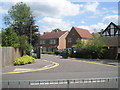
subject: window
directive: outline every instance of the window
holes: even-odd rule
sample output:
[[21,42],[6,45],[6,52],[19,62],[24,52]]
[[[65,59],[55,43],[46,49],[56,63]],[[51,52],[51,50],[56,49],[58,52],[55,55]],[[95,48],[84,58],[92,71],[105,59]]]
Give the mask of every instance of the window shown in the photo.
[[50,44],[56,44],[56,40],[55,39],[51,39],[50,42]]
[[72,40],[71,38],[68,38],[68,41],[69,43],[73,41]]
[[114,36],[114,26],[112,24],[110,27],[111,36]]
[[40,40],[40,44],[45,44],[45,40]]

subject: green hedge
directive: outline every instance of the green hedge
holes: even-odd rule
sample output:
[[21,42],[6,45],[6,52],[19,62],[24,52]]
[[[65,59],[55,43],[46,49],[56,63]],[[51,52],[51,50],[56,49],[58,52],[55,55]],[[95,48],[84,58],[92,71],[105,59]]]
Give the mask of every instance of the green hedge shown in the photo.
[[54,54],[54,52],[42,52],[42,54]]
[[27,55],[25,55],[21,57],[17,59],[17,60],[12,63],[15,65],[20,65],[29,64],[33,62],[34,62],[35,58],[32,57]]

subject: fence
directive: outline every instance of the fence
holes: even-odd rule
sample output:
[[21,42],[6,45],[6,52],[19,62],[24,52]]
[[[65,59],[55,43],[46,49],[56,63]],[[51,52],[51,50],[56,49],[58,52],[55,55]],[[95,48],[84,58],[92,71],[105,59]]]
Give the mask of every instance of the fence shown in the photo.
[[118,77],[114,78],[96,78],[80,79],[69,79],[53,80],[18,80],[20,81],[12,80],[9,81],[5,80],[7,81],[2,81],[2,87],[5,88],[118,88]]
[[18,48],[14,49],[16,48],[10,47],[0,47],[0,52],[1,50],[0,55],[2,55],[2,59],[1,57],[2,63],[2,67],[3,67],[7,66],[12,65],[13,61],[17,58],[20,57],[20,52]]

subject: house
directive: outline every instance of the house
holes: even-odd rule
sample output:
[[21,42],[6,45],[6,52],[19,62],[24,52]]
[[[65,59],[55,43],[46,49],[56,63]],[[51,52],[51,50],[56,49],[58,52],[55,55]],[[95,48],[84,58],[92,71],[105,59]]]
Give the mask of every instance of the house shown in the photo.
[[103,34],[102,40],[106,43],[106,46],[105,47],[108,51],[108,53],[106,53],[106,57],[107,56],[111,59],[115,59],[120,58],[120,26],[115,25],[112,21],[106,28],[103,32],[102,34]]
[[72,27],[69,33],[66,38],[66,46],[67,48],[71,48],[72,46],[76,44],[76,40],[82,40],[86,42],[88,41],[88,38],[89,40],[92,36],[88,30],[80,28],[74,27]]
[[55,50],[64,49],[66,48],[66,40],[65,39],[68,34],[68,31],[60,31],[56,32],[46,32],[42,35],[38,36],[40,37],[40,46],[44,52],[45,51],[54,52]]
[[99,38],[101,37],[99,33],[92,33],[92,37]]

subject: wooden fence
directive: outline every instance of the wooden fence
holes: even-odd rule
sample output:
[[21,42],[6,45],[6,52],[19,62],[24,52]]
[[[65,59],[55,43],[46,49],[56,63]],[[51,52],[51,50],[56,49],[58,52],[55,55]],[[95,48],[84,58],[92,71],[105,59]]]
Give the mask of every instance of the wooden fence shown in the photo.
[[8,47],[0,47],[0,52],[1,50],[0,55],[3,57],[0,57],[0,59],[2,62],[2,67],[13,65],[13,61],[15,61],[15,59],[19,58],[21,56],[20,52],[18,48]]

